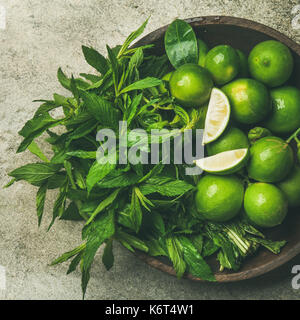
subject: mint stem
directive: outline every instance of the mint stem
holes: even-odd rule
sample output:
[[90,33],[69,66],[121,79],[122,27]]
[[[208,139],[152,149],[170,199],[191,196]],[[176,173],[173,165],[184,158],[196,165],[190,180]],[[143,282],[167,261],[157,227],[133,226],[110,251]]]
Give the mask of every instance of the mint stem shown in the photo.
[[299,141],[297,137],[300,133],[300,128],[299,128],[285,141],[288,143],[290,143],[292,139],[294,139],[298,142]]

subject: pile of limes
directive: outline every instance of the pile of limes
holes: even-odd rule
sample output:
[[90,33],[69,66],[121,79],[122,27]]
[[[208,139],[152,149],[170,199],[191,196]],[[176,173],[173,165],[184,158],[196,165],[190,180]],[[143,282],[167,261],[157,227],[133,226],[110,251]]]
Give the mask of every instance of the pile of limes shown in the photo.
[[293,57],[288,47],[277,41],[271,40],[258,43],[251,51],[248,57],[243,52],[228,45],[219,45],[209,50],[204,41],[198,40],[199,64],[184,64],[163,79],[169,81],[170,94],[185,108],[207,108],[204,129],[203,143],[205,147],[207,157],[194,161],[204,171],[198,183],[198,189],[195,200],[199,215],[208,220],[219,222],[227,221],[242,213],[255,225],[261,227],[273,227],[281,224],[286,216],[288,207],[300,207],[300,166],[298,166],[291,142],[295,141],[300,145],[297,135],[300,127],[300,90],[289,83],[294,67]]

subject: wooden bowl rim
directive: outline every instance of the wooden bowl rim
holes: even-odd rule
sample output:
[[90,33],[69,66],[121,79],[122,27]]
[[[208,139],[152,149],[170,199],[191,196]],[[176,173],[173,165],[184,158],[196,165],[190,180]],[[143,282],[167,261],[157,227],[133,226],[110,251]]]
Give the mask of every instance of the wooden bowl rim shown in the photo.
[[[278,40],[286,45],[300,57],[300,45],[282,33],[272,28],[260,23],[247,19],[230,16],[200,16],[198,17],[189,18],[183,20],[189,23],[194,27],[212,25],[227,25],[236,26],[260,32],[268,36]],[[222,274],[216,272],[215,277],[217,282],[232,282],[244,280],[260,276],[277,268],[290,260],[300,253],[300,241],[292,247],[286,252],[275,255],[273,260],[249,270]],[[135,255],[140,259],[149,265],[155,268],[171,275],[176,276],[176,273],[172,266],[168,265],[156,258],[148,255],[140,251],[136,251]],[[169,25],[166,25],[150,33],[135,43],[134,47],[157,40],[164,34]],[[186,273],[184,277],[196,281],[206,281]]]

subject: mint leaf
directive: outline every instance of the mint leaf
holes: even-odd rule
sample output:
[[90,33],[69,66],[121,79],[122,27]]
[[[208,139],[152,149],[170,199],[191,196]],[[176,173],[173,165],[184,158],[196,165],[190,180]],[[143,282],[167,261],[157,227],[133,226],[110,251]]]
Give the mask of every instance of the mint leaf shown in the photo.
[[48,158],[47,158],[37,144],[33,140],[32,143],[28,146],[28,150],[33,154],[40,158],[41,160],[45,162],[49,162]]
[[136,116],[137,110],[141,102],[142,98],[142,94],[138,94],[140,95],[135,96],[132,102],[129,107],[125,110],[124,115],[124,120],[127,121],[127,126],[130,126],[131,123],[135,116]]
[[67,195],[68,199],[69,199],[73,201],[79,200],[81,201],[94,200],[98,200],[99,203],[99,197],[100,199],[109,191],[105,191],[100,193],[96,193],[92,192],[88,194],[89,193],[85,190],[83,190],[73,189],[72,188],[68,190]]
[[83,219],[79,212],[77,205],[76,206],[75,202],[71,202],[67,208],[63,213],[60,218],[61,220],[78,221],[82,221]]
[[17,180],[14,178],[12,179],[2,188],[5,188],[3,189],[8,188],[14,184]]
[[176,104],[174,110],[177,115],[182,119],[185,125],[186,125],[190,122],[190,118],[188,113],[181,107],[177,105]]
[[179,237],[179,240],[182,246],[183,250],[184,260],[188,266],[188,270],[191,274],[204,280],[212,281],[216,281],[213,273],[211,269],[199,253],[193,244],[188,238],[184,237]]
[[203,243],[202,251],[201,253],[203,257],[206,257],[211,255],[221,248],[215,244],[213,240],[209,239],[205,239],[205,241]]
[[80,73],[80,76],[83,77],[88,80],[94,83],[95,83],[101,80],[102,78],[99,76],[92,74]]
[[161,79],[172,67],[166,54],[165,54],[161,56],[151,56],[151,59],[144,60],[143,64],[141,66],[139,69],[140,76],[141,78],[145,78],[147,76],[155,77]]
[[153,87],[158,86],[162,83],[162,80],[157,78],[151,77],[147,77],[145,78],[137,81],[131,84],[125,88],[121,90],[120,94],[135,90],[142,90],[144,89]]
[[176,237],[168,237],[166,240],[166,244],[168,252],[169,258],[170,258],[172,262],[178,278],[182,277],[186,269],[186,264],[184,260],[183,259],[183,252],[182,247],[179,241]]
[[141,192],[145,195],[153,193],[160,193],[161,195],[168,196],[173,197],[171,196],[176,196],[184,194],[194,188],[195,187],[182,180],[172,180],[171,178],[165,177],[159,176],[161,177],[154,177],[149,179],[143,184],[140,187]]
[[67,77],[63,72],[61,68],[59,68],[57,73],[57,77],[60,83],[65,89],[70,90],[70,79],[68,78]]
[[38,225],[40,226],[44,210],[45,201],[46,197],[46,194],[48,186],[48,181],[47,181],[41,185],[37,193],[36,198],[36,202],[38,221]]
[[137,77],[138,75],[138,69],[141,64],[142,64],[144,57],[143,53],[143,49],[139,47],[140,48],[137,48],[135,53],[132,56],[129,61],[127,72],[128,72],[128,76],[129,80],[133,80],[134,76],[133,78],[134,71]]
[[108,56],[109,60],[111,65],[113,82],[115,90],[115,94],[117,97],[118,93],[119,77],[119,65],[118,60],[113,50],[107,45],[106,48],[107,48]]
[[57,217],[61,217],[62,216],[65,209],[65,204],[67,197],[68,185],[67,183],[61,187],[57,198],[54,204],[53,211],[52,216],[53,214],[52,220],[48,228],[48,232],[54,223]]
[[126,242],[129,246],[145,252],[148,252],[148,247],[145,242],[140,239],[139,238],[134,236],[119,229],[116,233],[115,238],[116,236],[116,239],[122,242]]
[[90,65],[93,67],[102,74],[104,75],[108,70],[109,68],[106,58],[97,51],[94,49],[90,47],[82,46],[82,50],[85,58],[89,65]]
[[213,240],[214,244],[220,248],[222,249],[218,253],[217,260],[219,260],[222,269],[223,268],[227,268],[236,271],[239,269],[241,261],[238,259],[236,254],[235,253],[235,248],[233,243],[227,238],[225,236],[222,232],[221,228],[222,227],[212,223],[208,223],[206,226],[206,231],[208,232],[208,236]]
[[90,192],[97,182],[98,182],[111,172],[116,166],[116,164],[107,162],[103,164],[99,162],[96,160],[90,169],[86,179],[86,183],[88,192]]
[[192,242],[195,247],[200,254],[202,255],[203,243],[204,242],[202,234],[197,234],[199,235],[194,235],[191,239]]
[[111,239],[109,239],[106,244],[102,257],[102,261],[106,269],[109,270],[111,269],[114,263],[114,257],[112,249],[113,249],[113,240]]
[[132,193],[131,199],[130,214],[129,216],[135,231],[136,231],[136,234],[139,230],[142,222],[142,211],[139,199],[136,193],[135,188],[133,188]]
[[16,169],[9,173],[9,177],[10,176],[14,177],[17,181],[22,180],[24,180],[36,186],[40,186],[44,181],[51,177],[61,169],[61,165],[52,164],[48,163],[31,163],[33,164],[28,164]]
[[[57,77],[61,85],[66,89],[72,92],[71,85],[71,79],[66,76],[63,72],[61,68],[59,68],[57,73]],[[79,90],[80,89],[87,89],[89,86],[89,84],[81,79],[75,79],[75,82]]]
[[112,171],[102,179],[96,184],[97,188],[106,189],[114,188],[123,187],[123,188],[137,183],[138,182],[140,178],[139,177],[136,173],[131,171],[127,172],[122,172],[124,171],[114,169],[113,171]]
[[84,228],[82,234],[83,240],[86,240],[86,247],[82,257],[82,283],[83,297],[84,297],[86,290],[87,285],[90,277],[90,269],[96,253],[101,244],[106,240],[113,236],[115,232],[114,215],[114,210],[109,210],[101,215],[98,220],[95,221]]
[[59,188],[64,184],[66,183],[67,177],[65,173],[66,172],[59,172],[57,173],[56,173],[48,179],[48,189],[55,189]]
[[120,111],[113,107],[112,103],[105,99],[93,93],[88,93],[83,91],[80,93],[88,112],[98,121],[104,126],[110,127],[114,128],[118,126],[118,123],[121,118],[120,113]]
[[65,253],[61,256],[53,261],[51,264],[52,266],[57,264],[62,263],[68,260],[74,256],[81,252],[85,249],[86,245],[84,242],[83,244],[82,244],[74,249]]
[[79,90],[78,90],[76,82],[73,76],[73,74],[70,80],[70,89],[78,105],[80,104],[79,97]]
[[78,151],[73,151],[65,153],[69,156],[76,157],[83,159],[96,159],[96,151],[92,151],[76,150]]
[[151,178],[152,177],[153,177],[160,174],[164,168],[165,166],[164,164],[160,163],[156,164],[145,176],[144,174],[144,177],[139,180],[139,183],[141,183]]
[[276,254],[280,253],[281,249],[287,242],[285,241],[274,241],[266,239],[257,238],[253,237],[248,237],[247,239],[251,240],[256,243],[260,244],[267,249],[273,253]]
[[146,241],[146,244],[149,249],[148,253],[152,256],[167,256],[168,258],[168,255],[166,251],[161,242],[161,241],[154,239],[150,239],[152,240]]
[[73,259],[70,264],[68,269],[67,274],[69,274],[75,271],[80,262],[82,258],[82,252],[81,252],[77,254]]
[[80,125],[73,131],[67,136],[66,146],[70,146],[68,145],[72,142],[71,141],[84,137],[95,129],[97,125],[97,122],[93,119],[91,119]]
[[89,219],[86,223],[86,225],[90,224],[99,213],[105,209],[111,204],[114,202],[119,193],[120,189],[116,189],[118,190],[113,191],[109,196],[102,201],[100,203],[92,214]]
[[35,138],[39,136],[48,129],[59,124],[61,120],[54,119],[47,113],[43,113],[26,122],[26,123],[23,128],[19,131],[19,134],[25,138],[22,142],[18,148],[17,152],[23,152],[31,143]]
[[148,22],[149,18],[138,28],[138,29],[130,34],[127,38],[124,43],[121,47],[118,53],[118,58],[121,57],[128,48],[131,43],[138,37],[142,34]]
[[165,235],[166,232],[165,225],[164,221],[160,213],[153,211],[149,214],[146,214],[143,218],[143,220],[140,232],[145,237],[150,239],[151,238],[159,238]]
[[55,101],[48,101],[40,105],[40,106],[37,110],[34,115],[34,119],[35,118],[43,114],[48,114],[48,112],[61,106],[62,105],[58,105]]

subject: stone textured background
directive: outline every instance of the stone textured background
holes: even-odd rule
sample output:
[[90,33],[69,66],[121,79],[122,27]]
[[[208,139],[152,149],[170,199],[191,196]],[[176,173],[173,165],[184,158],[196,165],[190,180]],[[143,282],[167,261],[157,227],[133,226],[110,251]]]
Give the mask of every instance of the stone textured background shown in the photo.
[[[56,73],[59,66],[69,73],[90,70],[82,57],[81,44],[90,45],[105,53],[105,44],[112,46],[121,43],[130,32],[135,29],[151,14],[151,18],[146,30],[147,33],[169,23],[176,17],[183,18],[205,15],[230,15],[252,19],[277,29],[295,40],[300,40],[300,31],[292,28],[291,23],[296,14],[290,13],[299,1],[281,0],[235,0],[154,0],[54,0],[50,1],[32,0],[0,0],[0,5],[6,8],[7,25],[5,30],[0,30],[0,179],[1,186],[8,182],[7,172],[35,158],[28,152],[15,156],[15,151],[20,141],[17,132],[32,115],[37,106],[32,99],[51,98],[52,92],[65,93],[56,80]],[[0,299],[81,299],[80,272],[75,272],[67,277],[67,264],[50,268],[49,263],[56,257],[80,243],[80,225],[68,222],[57,222],[50,231],[45,232],[51,215],[50,206],[46,206],[46,219],[38,230],[35,209],[35,188],[19,182],[9,189],[0,189],[0,264],[6,268],[6,290],[0,289]],[[136,259],[131,253],[116,244],[115,251],[115,265],[110,272],[106,272],[98,256],[94,265],[87,293],[87,299],[300,299],[300,290],[293,290],[291,286],[291,265],[300,264],[300,256],[279,270],[264,277],[241,283],[225,284],[194,283],[186,280],[179,280],[155,270]],[[49,195],[50,202],[53,195]]]

